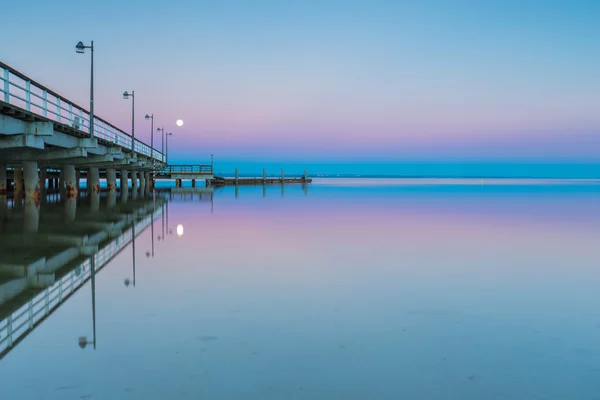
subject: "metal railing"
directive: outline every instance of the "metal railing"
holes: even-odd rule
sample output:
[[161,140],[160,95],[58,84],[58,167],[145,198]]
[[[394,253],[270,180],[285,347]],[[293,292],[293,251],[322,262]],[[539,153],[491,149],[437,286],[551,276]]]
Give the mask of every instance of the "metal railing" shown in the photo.
[[[91,277],[92,257],[94,257],[95,265],[94,272],[98,272],[120,253],[133,239],[132,233],[133,229],[129,228],[123,233],[92,256],[84,261],[49,287],[43,290],[10,315],[0,322],[0,359],[10,351],[17,342],[22,339],[88,281]],[[140,235],[161,212],[161,210],[157,210],[139,222],[135,226],[136,237]]]
[[[85,133],[90,134],[90,118],[89,111],[0,61],[0,100],[43,117]],[[118,128],[102,118],[94,116],[94,137],[110,142],[131,150],[132,139],[131,135]],[[134,143],[134,152],[150,157],[161,162],[165,162],[165,156],[160,152],[146,144],[136,139]]]
[[157,171],[157,175],[182,174],[212,174],[213,170],[212,165],[209,164],[205,165],[170,165],[163,169],[159,171]]

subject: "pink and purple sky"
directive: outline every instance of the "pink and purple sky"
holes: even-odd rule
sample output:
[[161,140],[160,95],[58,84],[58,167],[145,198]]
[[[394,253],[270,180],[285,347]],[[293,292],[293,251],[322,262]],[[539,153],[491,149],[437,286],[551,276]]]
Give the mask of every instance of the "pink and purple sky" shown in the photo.
[[[156,125],[174,133],[169,144],[170,163],[208,162],[213,152],[217,170],[256,173],[266,166],[274,172],[283,167],[292,174],[308,168],[311,173],[360,173],[492,175],[600,176],[600,54],[596,49],[600,39],[600,2],[583,0],[423,1],[338,0],[270,1],[265,0],[84,2],[31,0],[3,5],[1,60],[81,105],[89,105],[89,56],[76,55],[73,47],[79,40],[95,42],[96,114],[130,132],[131,104],[120,96],[126,90],[136,91],[136,137],[150,142],[150,125],[142,116],[154,112]],[[178,118],[186,121],[181,129],[174,124]]]

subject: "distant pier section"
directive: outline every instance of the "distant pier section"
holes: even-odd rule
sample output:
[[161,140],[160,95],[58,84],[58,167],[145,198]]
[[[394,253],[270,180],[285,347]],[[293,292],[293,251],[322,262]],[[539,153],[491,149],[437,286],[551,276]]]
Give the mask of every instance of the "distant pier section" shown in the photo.
[[267,177],[266,169],[263,169],[263,177],[244,177],[240,178],[238,169],[236,167],[234,177],[230,178],[215,176],[211,179],[207,179],[206,182],[207,186],[211,185],[213,186],[236,185],[254,185],[277,184],[304,184],[313,182],[308,176],[306,169],[301,177],[287,178],[285,176],[284,168],[281,172],[281,177]]

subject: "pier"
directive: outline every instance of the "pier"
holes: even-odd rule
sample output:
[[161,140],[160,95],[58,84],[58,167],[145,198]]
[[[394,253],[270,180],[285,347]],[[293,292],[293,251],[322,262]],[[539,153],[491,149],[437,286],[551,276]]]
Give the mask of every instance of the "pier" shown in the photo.
[[311,183],[312,179],[308,178],[308,173],[306,170],[302,176],[298,178],[286,178],[284,169],[281,170],[281,177],[277,178],[273,177],[267,177],[266,169],[263,169],[263,173],[262,177],[244,177],[240,178],[238,169],[236,167],[235,172],[235,176],[232,178],[221,177],[215,176],[211,179],[207,179],[207,186],[211,185],[213,186],[236,185],[255,185],[288,184],[304,184]]

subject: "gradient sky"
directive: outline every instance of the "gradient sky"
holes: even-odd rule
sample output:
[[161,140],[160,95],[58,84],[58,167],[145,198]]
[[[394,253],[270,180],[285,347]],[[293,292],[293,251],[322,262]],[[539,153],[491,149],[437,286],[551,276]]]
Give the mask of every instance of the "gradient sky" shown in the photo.
[[[453,171],[465,175],[529,175],[600,176],[600,52],[600,1],[508,0],[340,1],[336,0],[272,1],[261,0],[179,1],[106,1],[98,2],[30,0],[3,5],[1,60],[82,105],[89,104],[89,57],[75,54],[76,41],[95,40],[96,113],[129,132],[131,104],[120,97],[123,90],[136,90],[136,136],[149,143],[150,127],[142,115],[154,112],[157,124],[174,133],[170,145],[170,162],[206,162],[214,152],[217,169],[228,172],[238,165],[242,172],[258,172],[262,166],[298,172],[306,168],[315,173],[431,173],[439,175]],[[174,125],[179,117],[186,122],[181,129]]]

